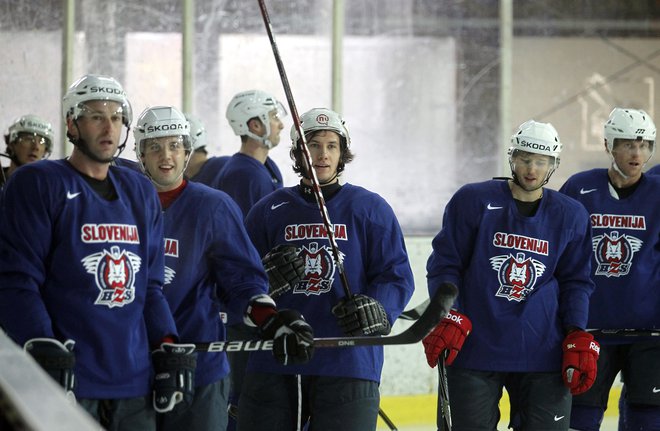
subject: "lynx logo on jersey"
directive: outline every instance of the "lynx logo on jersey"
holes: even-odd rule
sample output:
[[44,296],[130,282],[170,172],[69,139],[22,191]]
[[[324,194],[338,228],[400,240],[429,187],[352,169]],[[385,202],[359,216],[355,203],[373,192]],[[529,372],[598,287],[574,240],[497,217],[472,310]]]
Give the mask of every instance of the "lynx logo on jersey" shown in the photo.
[[492,269],[498,273],[498,278],[500,287],[495,296],[506,298],[510,301],[515,301],[520,302],[526,299],[532,292],[535,287],[537,279],[542,276],[546,267],[542,262],[531,258],[526,258],[524,253],[517,253],[515,257],[511,254],[492,257],[490,261]]
[[616,277],[628,275],[630,269],[634,253],[641,249],[643,242],[638,238],[627,235],[620,235],[617,231],[613,231],[609,234],[600,235],[592,237],[592,243],[596,261],[595,275],[603,275],[607,277]]
[[87,256],[81,260],[82,263],[87,272],[95,275],[95,280],[100,292],[94,304],[104,305],[110,308],[117,307],[122,307],[133,302],[135,295],[135,274],[139,271],[141,263],[141,258],[136,254],[122,250],[117,246],[111,246],[109,253],[107,250]]
[[[300,282],[293,289],[293,293],[302,293],[306,295],[318,295],[330,291],[334,279],[335,267],[331,251],[328,246],[319,247],[317,242],[310,242],[307,246],[303,246],[299,253],[304,260],[305,264],[305,274]],[[343,259],[343,254],[340,253],[340,259]]]

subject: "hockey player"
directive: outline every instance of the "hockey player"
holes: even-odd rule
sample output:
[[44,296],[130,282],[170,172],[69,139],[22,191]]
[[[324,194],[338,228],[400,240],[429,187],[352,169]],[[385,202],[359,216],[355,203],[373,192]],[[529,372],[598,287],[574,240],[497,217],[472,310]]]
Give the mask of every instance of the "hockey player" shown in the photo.
[[[585,171],[570,177],[560,191],[580,201],[591,215],[592,233],[591,276],[597,286],[590,300],[588,327],[598,329],[660,329],[660,258],[660,221],[657,212],[660,207],[660,176],[642,174],[643,167],[652,157],[655,149],[656,127],[647,113],[638,109],[614,108],[604,126],[604,147],[611,161],[610,167]],[[626,420],[625,429],[660,429],[660,343],[651,339],[601,337],[601,356],[598,361],[599,375],[590,391],[574,398],[571,416],[571,428],[578,430],[597,430],[602,420],[610,389],[617,374],[621,371],[626,388],[621,415]]]
[[[327,109],[313,109],[300,117],[313,163],[335,230],[335,235],[343,260],[344,270],[352,296],[346,297],[312,190],[312,183],[303,160],[297,132],[292,128],[294,171],[302,176],[301,184],[275,191],[258,202],[246,217],[247,230],[261,255],[278,245],[294,245],[305,262],[305,276],[291,291],[278,296],[278,306],[300,310],[320,336],[369,335],[387,334],[413,293],[414,283],[401,230],[392,209],[380,196],[355,185],[339,183],[339,176],[353,157],[350,147],[350,137],[342,119],[337,113]],[[358,431],[375,430],[379,407],[379,384],[383,362],[383,347],[361,347],[357,348],[317,349],[310,364],[286,366],[278,365],[270,356],[255,352],[251,353],[239,406],[239,431],[263,430],[266,423],[269,430],[290,430],[309,422],[309,429]]]
[[[543,187],[558,166],[562,147],[557,132],[551,124],[531,120],[522,124],[512,137],[508,156],[513,178],[465,185],[456,192],[446,206],[441,230],[432,242],[433,251],[427,262],[428,291],[432,296],[442,282],[452,282],[460,288],[454,310],[423,340],[428,363],[433,368],[441,359],[446,361],[453,430],[496,429],[499,418],[498,404],[504,386],[510,395],[513,428],[528,430],[567,430],[569,422],[571,395],[588,390],[595,377],[598,348],[591,335],[585,332],[589,297],[594,287],[589,275],[591,242],[588,214],[579,203],[555,191]],[[441,409],[438,405],[438,426],[441,430]]]
[[68,137],[74,147],[69,159],[31,163],[16,171],[6,187],[0,213],[0,323],[16,343],[23,346],[68,392],[74,391],[79,404],[107,429],[155,430],[155,414],[152,405],[162,400],[174,405],[182,389],[177,378],[160,378],[152,382],[151,349],[155,349],[153,360],[155,371],[163,376],[175,376],[192,368],[182,366],[174,320],[162,291],[164,266],[162,217],[157,195],[149,181],[139,173],[109,165],[119,147],[122,131],[128,132],[132,117],[131,107],[121,86],[113,77],[86,74],[70,87],[63,98],[63,111]]
[[[291,343],[306,356],[311,355],[313,332],[299,314],[290,310],[276,311],[274,302],[267,296],[268,280],[259,257],[244,228],[242,215],[237,206],[227,194],[198,183],[188,181],[182,177],[193,150],[189,123],[183,114],[174,107],[158,106],[146,110],[141,114],[134,130],[137,155],[145,172],[157,189],[163,210],[165,241],[165,281],[164,292],[174,315],[179,331],[180,339],[186,342],[224,340],[224,330],[219,316],[218,299],[239,314],[244,314],[249,307],[248,321],[261,327],[262,335],[271,339],[276,332],[274,352],[284,356],[282,360],[291,361],[296,349],[284,349],[284,343]],[[189,404],[180,404],[172,411],[158,417],[158,430],[224,430],[227,425],[228,366],[225,353],[198,353],[194,395]]]
[[[238,205],[244,216],[260,198],[284,186],[281,173],[274,161],[268,156],[270,150],[279,144],[281,131],[284,127],[280,118],[286,114],[285,107],[271,95],[261,90],[247,90],[234,95],[227,108],[226,117],[235,134],[241,138],[241,148],[225,164],[218,180],[218,188],[230,195]],[[228,357],[231,365],[230,418],[229,431],[235,431],[238,401],[241,392],[242,380],[248,355],[246,352],[231,352]],[[246,328],[243,324],[241,315],[235,314],[228,310],[227,317],[228,321],[227,336],[229,340],[250,338],[254,336],[253,330]]]
[[18,118],[9,126],[7,134],[4,137],[6,145],[6,155],[10,160],[10,165],[0,170],[0,189],[1,190],[9,177],[17,168],[25,164],[40,160],[48,157],[52,153],[53,139],[53,132],[51,123],[35,115],[29,114]]
[[190,134],[192,140],[193,152],[185,172],[186,177],[191,181],[203,183],[213,188],[220,189],[219,184],[219,176],[224,164],[231,158],[228,156],[220,156],[208,157],[208,152],[206,148],[207,131],[200,119],[192,114],[185,114],[187,120],[189,121],[191,129]]

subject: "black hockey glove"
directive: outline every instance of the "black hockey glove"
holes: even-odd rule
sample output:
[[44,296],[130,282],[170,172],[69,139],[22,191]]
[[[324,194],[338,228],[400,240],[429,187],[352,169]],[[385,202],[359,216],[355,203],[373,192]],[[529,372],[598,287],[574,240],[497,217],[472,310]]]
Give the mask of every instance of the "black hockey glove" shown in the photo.
[[75,387],[75,378],[73,369],[75,364],[75,356],[73,352],[75,341],[71,340],[67,340],[63,343],[55,339],[49,338],[34,338],[29,340],[25,343],[24,348],[49,375],[64,388],[67,396],[74,398],[73,391]]
[[266,254],[262,260],[263,265],[268,275],[270,288],[269,293],[271,297],[275,298],[288,291],[304,277],[304,261],[298,254],[295,246],[283,244],[279,244]]
[[284,365],[295,364],[302,364],[308,362],[312,357],[314,348],[313,343],[313,330],[298,311],[289,309],[278,311],[272,298],[264,294],[253,296],[249,303],[244,320],[247,325],[258,327],[261,338],[267,340],[273,339],[273,354],[278,362]]
[[391,327],[384,309],[381,303],[370,297],[362,294],[358,294],[349,298],[345,297],[332,309],[332,313],[337,317],[339,325],[345,334],[351,336],[376,335],[385,335],[389,334]]
[[153,405],[156,412],[163,413],[173,410],[176,404],[183,402],[187,407],[191,404],[194,396],[195,380],[196,356],[194,344],[185,344],[163,343],[160,348],[152,352],[152,359],[155,373],[153,387]]
[[284,365],[307,363],[311,358],[314,350],[313,331],[311,327],[297,310],[289,309],[284,309],[269,317],[259,329],[263,339],[273,339],[273,354],[278,362]]

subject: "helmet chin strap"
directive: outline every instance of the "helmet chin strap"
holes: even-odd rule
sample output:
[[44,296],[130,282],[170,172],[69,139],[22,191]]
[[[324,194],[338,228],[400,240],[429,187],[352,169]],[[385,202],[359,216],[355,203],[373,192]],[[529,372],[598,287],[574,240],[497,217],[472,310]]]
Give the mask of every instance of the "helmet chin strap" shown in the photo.
[[608,151],[608,155],[610,156],[612,168],[625,180],[629,180],[629,176],[623,173],[623,172],[619,167],[617,164],[611,151]]
[[89,158],[99,163],[111,163],[115,159],[122,153],[126,146],[127,141],[130,130],[130,127],[127,127],[127,131],[126,136],[122,144],[118,146],[118,151],[116,155],[112,156],[110,160],[102,159],[97,156],[90,151],[88,146],[85,140],[80,137],[80,131],[76,120],[74,120],[74,124],[78,130],[79,137],[76,138],[67,131],[66,135],[73,145],[75,146],[84,154]]

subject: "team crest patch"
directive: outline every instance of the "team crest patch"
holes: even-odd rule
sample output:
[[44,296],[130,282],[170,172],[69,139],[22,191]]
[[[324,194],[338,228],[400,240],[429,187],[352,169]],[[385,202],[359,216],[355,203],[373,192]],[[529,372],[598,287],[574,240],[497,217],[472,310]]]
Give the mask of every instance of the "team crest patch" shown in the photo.
[[605,234],[593,237],[592,242],[596,263],[595,275],[603,275],[607,277],[618,277],[627,275],[630,270],[634,253],[641,249],[643,241],[635,237],[627,235],[621,235],[616,231],[612,231],[609,235]]
[[[319,247],[318,242],[310,242],[307,246],[303,246],[298,254],[304,259],[305,265],[305,274],[302,280],[293,289],[294,293],[301,293],[307,295],[318,295],[330,291],[332,284],[334,280],[335,268],[331,250],[328,246]],[[340,258],[343,259],[343,253],[340,252]]]
[[496,296],[505,298],[510,301],[522,302],[533,292],[537,279],[542,276],[546,268],[544,264],[538,260],[526,257],[524,253],[513,254],[497,256],[490,258],[491,267],[498,273],[498,278],[500,286],[496,294]]
[[94,274],[96,284],[100,291],[99,295],[94,303],[100,305],[104,305],[110,308],[117,307],[122,307],[133,302],[135,295],[135,274],[139,271],[141,263],[141,258],[136,254],[122,250],[117,246],[112,246],[109,251],[105,250],[85,257],[81,261],[88,273]]

